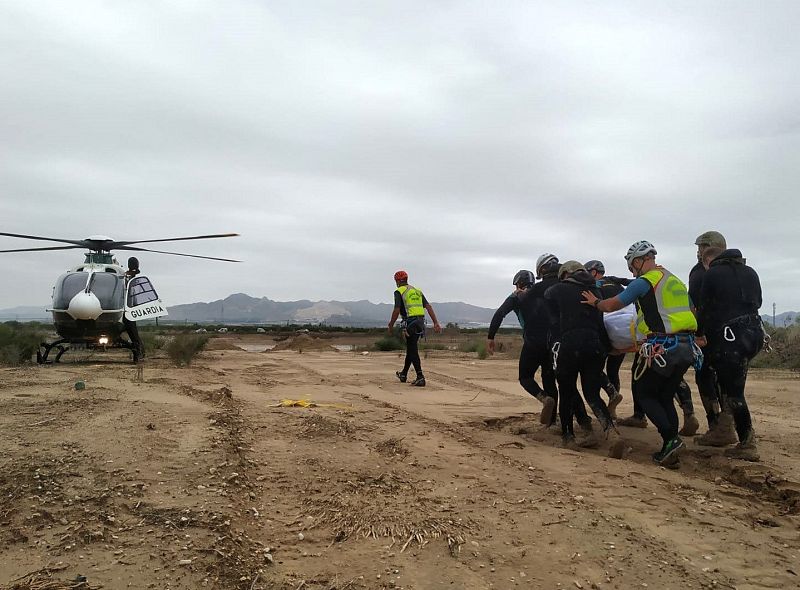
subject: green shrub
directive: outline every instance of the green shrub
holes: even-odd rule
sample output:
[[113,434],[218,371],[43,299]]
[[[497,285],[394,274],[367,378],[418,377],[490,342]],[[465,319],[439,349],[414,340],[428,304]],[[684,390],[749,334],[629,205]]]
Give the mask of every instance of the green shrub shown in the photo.
[[145,351],[148,352],[156,350],[162,350],[165,346],[168,340],[166,337],[150,332],[140,332],[140,337],[142,341]]
[[776,328],[767,325],[766,329],[771,338],[772,352],[761,351],[751,362],[750,366],[754,368],[800,369],[800,326],[796,325]]
[[388,351],[401,350],[405,349],[405,345],[398,337],[391,335],[393,336],[385,336],[381,338],[374,343],[374,349],[381,351]]
[[488,353],[486,341],[484,340],[472,340],[474,341],[463,342],[459,347],[459,351],[468,353],[473,352],[477,353],[478,359],[483,359],[487,358]]
[[194,359],[204,348],[209,340],[209,336],[201,334],[184,334],[173,337],[165,346],[166,351],[171,360],[178,366],[189,366]]
[[477,350],[477,341],[466,341],[468,342],[463,342],[458,346],[458,350],[465,353],[474,352]]
[[420,342],[419,347],[420,350],[448,350],[448,346],[442,343],[438,343]]
[[43,338],[43,334],[35,327],[29,327],[24,324],[16,322],[0,324],[0,364],[7,365],[18,365],[31,361],[34,354],[36,353]]

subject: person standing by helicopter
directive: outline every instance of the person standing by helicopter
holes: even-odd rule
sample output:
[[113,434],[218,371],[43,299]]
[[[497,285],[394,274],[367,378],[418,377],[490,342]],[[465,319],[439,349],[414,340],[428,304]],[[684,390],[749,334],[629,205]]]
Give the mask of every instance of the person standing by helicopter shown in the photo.
[[[139,334],[137,323],[129,319],[123,314],[123,322],[126,331],[133,346],[133,350],[134,362],[138,362],[145,358],[145,352],[142,340]],[[125,281],[126,287],[130,280],[140,273],[139,262],[135,256],[128,259],[128,269],[125,273]]]
[[393,274],[397,288],[394,293],[394,308],[388,326],[388,330],[391,335],[396,321],[400,315],[402,319],[403,332],[406,338],[406,357],[402,371],[397,371],[396,375],[401,382],[406,382],[409,369],[413,365],[416,372],[416,379],[410,384],[420,387],[425,387],[426,383],[422,369],[418,349],[418,341],[424,335],[425,327],[425,311],[427,310],[434,324],[434,331],[438,333],[442,330],[432,306],[429,304],[422,291],[408,284],[408,273],[402,269]]

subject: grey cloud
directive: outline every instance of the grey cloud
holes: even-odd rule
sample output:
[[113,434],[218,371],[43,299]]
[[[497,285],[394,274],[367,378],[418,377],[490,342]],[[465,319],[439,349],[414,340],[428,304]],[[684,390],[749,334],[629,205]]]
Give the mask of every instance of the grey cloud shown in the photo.
[[[182,245],[183,251],[243,258],[239,267],[146,255],[147,271],[173,303],[222,297],[236,290],[279,299],[390,299],[394,269],[406,266],[433,298],[495,305],[506,295],[511,275],[545,251],[580,260],[601,257],[615,274],[626,274],[622,256],[630,243],[643,237],[655,241],[664,264],[686,277],[694,259],[693,237],[710,227],[722,230],[762,274],[766,298],[784,309],[797,308],[796,275],[783,270],[797,267],[794,197],[799,184],[797,36],[800,12],[795,2],[727,2],[636,4],[619,2],[486,3],[265,3],[243,2],[178,4],[85,2],[80,8],[55,2],[6,4],[2,8],[0,74],[7,83],[0,106],[0,176],[2,229],[74,238],[96,233],[131,239],[238,230],[240,239]],[[76,257],[57,253],[0,259],[2,276],[18,276],[21,261],[42,271],[24,274],[24,286],[0,285],[0,307],[46,300],[53,278]],[[21,246],[3,239],[0,248]]]

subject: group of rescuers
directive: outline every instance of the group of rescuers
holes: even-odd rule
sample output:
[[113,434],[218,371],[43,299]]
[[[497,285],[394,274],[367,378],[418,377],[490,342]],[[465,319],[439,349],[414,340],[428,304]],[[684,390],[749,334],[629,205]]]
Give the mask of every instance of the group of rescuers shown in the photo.
[[[557,408],[564,448],[596,448],[606,440],[610,457],[622,458],[625,447],[616,426],[646,428],[648,419],[657,427],[663,446],[651,456],[658,465],[677,469],[680,451],[685,445],[680,436],[694,436],[699,428],[685,374],[692,365],[696,370],[696,382],[705,412],[709,430],[696,440],[701,445],[725,447],[727,457],[758,461],[753,425],[744,394],[749,362],[762,349],[766,337],[758,311],[763,301],[759,277],[747,264],[739,249],[729,249],[721,233],[709,230],[696,239],[698,263],[690,271],[688,288],[678,277],[656,263],[656,248],[646,240],[632,244],[624,257],[634,280],[607,276],[602,261],[562,262],[552,253],[541,254],[536,263],[536,278],[530,270],[521,270],[513,277],[514,290],[495,313],[488,332],[488,352],[494,353],[496,334],[505,315],[515,312],[523,329],[523,345],[519,360],[519,384],[542,403],[540,420],[547,428],[555,424]],[[397,286],[394,309],[388,327],[390,332],[400,316],[407,346],[404,368],[395,375],[406,383],[411,365],[417,373],[411,385],[426,386],[417,345],[425,330],[425,310],[430,314],[436,332],[442,331],[433,308],[420,290],[408,284],[408,274],[402,270],[393,275]],[[613,350],[602,316],[635,303],[637,343],[628,350]],[[626,352],[635,352],[632,373],[633,416],[617,420],[615,411],[622,398],[619,371]],[[583,399],[599,422],[601,433],[594,428]],[[675,402],[681,407],[684,419],[681,430]],[[573,422],[577,422],[581,436],[576,439]],[[608,395],[608,403],[600,395],[601,388]],[[541,369],[541,386],[534,377]],[[577,388],[579,378],[583,397]]]

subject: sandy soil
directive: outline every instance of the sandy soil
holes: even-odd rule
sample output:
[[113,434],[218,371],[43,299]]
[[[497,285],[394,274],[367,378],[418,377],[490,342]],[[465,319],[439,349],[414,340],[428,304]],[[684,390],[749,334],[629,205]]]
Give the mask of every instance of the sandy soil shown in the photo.
[[[690,443],[679,471],[664,470],[649,462],[658,437],[654,429],[622,431],[631,449],[624,460],[607,459],[604,449],[576,452],[560,449],[558,433],[537,424],[539,405],[516,384],[516,358],[501,355],[482,361],[469,354],[433,350],[424,361],[429,387],[415,389],[394,379],[399,354],[305,351],[249,352],[241,349],[208,351],[190,368],[176,369],[157,355],[147,359],[141,380],[122,354],[66,357],[61,365],[0,370],[0,588],[216,588],[321,590],[375,588],[653,588],[800,588],[800,489],[799,380],[796,374],[753,372],[749,394],[762,455],[760,464],[735,462]],[[315,401],[317,407],[278,407],[283,399]],[[629,389],[619,414],[630,413]],[[76,576],[86,576],[86,584],[75,585]],[[73,388],[82,379],[86,390]]]

